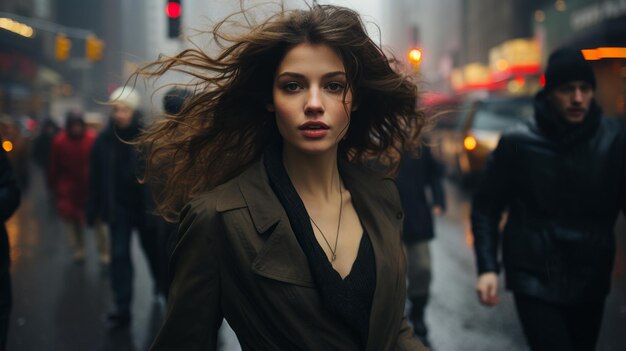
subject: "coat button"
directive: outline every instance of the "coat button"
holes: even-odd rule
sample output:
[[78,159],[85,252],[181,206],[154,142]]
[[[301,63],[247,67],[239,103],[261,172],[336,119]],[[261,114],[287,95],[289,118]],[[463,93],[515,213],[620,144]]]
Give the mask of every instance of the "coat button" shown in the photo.
[[403,218],[403,213],[400,211],[399,210],[396,214],[396,218],[399,219],[399,220]]

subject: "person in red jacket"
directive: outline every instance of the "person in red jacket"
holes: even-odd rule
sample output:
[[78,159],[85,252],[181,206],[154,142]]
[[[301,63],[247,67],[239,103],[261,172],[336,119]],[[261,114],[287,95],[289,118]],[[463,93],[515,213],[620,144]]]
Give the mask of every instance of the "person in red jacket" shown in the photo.
[[[89,168],[90,153],[96,137],[95,132],[87,128],[81,111],[75,110],[67,112],[65,129],[56,135],[52,142],[49,166],[49,183],[55,199],[55,205],[59,215],[66,225],[70,241],[74,251],[74,261],[79,262],[84,261],[85,254],[84,245],[84,235],[85,211],[88,194]],[[100,261],[103,265],[108,263],[108,252],[106,234],[100,230],[96,230],[98,245],[100,253]]]

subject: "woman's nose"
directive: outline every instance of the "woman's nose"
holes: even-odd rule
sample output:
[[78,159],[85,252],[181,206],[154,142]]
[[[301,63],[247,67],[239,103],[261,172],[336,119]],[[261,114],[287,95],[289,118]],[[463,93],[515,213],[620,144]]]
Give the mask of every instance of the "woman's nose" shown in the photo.
[[319,88],[313,86],[309,91],[307,98],[307,102],[305,106],[305,113],[323,113],[324,109],[321,97],[321,92]]

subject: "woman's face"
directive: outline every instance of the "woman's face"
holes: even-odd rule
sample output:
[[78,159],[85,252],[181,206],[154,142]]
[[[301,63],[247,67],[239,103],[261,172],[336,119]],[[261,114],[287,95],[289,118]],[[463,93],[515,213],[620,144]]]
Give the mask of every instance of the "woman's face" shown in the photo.
[[284,148],[292,148],[296,151],[308,154],[322,154],[328,152],[336,152],[338,144],[347,131],[350,120],[350,112],[352,108],[352,91],[347,91],[344,102],[344,93],[347,88],[347,78],[343,63],[339,56],[328,46],[303,43],[290,49],[278,67],[274,80],[273,91],[273,104],[267,106],[269,110],[275,112],[278,129],[284,140]]

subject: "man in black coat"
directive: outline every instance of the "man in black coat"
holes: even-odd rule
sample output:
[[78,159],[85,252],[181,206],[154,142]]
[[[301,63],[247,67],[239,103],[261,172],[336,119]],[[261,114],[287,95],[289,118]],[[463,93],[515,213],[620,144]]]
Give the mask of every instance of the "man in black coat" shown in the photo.
[[[3,148],[0,147],[0,351],[5,350],[9,323],[9,318],[12,305],[12,301],[10,271],[10,248],[7,233],[4,224],[16,210],[20,202],[20,192],[17,186],[17,183],[12,173],[10,163]],[[0,145],[2,141],[0,138]]]
[[139,232],[141,245],[147,257],[150,270],[156,286],[156,280],[158,268],[157,256],[157,241],[155,233],[155,217],[150,213],[153,207],[150,193],[146,186],[139,183],[138,178],[141,168],[138,154],[132,145],[127,144],[140,134],[140,114],[138,110],[139,96],[131,87],[120,87],[111,94],[110,101],[113,107],[110,124],[99,134],[93,146],[91,156],[89,196],[87,210],[87,221],[91,226],[101,220],[108,224],[110,235],[110,266],[111,284],[114,297],[115,309],[107,318],[109,330],[128,326],[131,318],[130,308],[133,291],[133,266],[131,258],[131,236],[134,229]]
[[[429,242],[434,236],[434,227],[432,215],[442,215],[445,209],[445,197],[442,184],[442,167],[432,156],[429,147],[423,146],[419,151],[419,155],[404,154],[402,159],[396,181],[399,191],[404,214],[403,239],[407,253],[408,297],[411,302],[411,309],[409,313],[409,319],[413,325],[416,336],[428,347],[427,328],[424,316],[425,309],[428,301],[431,278],[431,263]],[[427,187],[430,191],[430,200],[429,202],[426,193]]]
[[601,118],[601,110],[594,98],[596,83],[593,71],[579,50],[565,48],[557,51],[550,56],[545,76],[547,85],[535,97],[535,123],[504,134],[488,162],[485,178],[473,199],[472,222],[479,277],[476,288],[480,301],[487,306],[498,303],[498,272],[499,222],[504,211],[508,209],[508,218],[502,234],[502,256],[507,288],[513,292],[519,317],[531,350],[593,350],[597,340],[606,296],[609,290],[615,251],[614,225],[620,209],[626,210],[626,145],[623,126],[618,120]]

